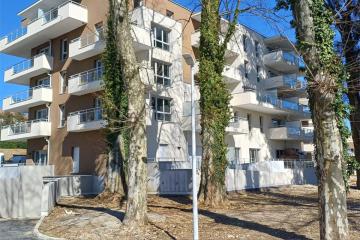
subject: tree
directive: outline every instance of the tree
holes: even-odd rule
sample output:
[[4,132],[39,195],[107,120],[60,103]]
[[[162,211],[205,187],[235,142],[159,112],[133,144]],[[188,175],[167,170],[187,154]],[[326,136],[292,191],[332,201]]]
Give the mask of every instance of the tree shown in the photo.
[[119,194],[126,199],[127,189],[125,169],[128,152],[128,142],[126,141],[128,132],[125,125],[127,117],[128,105],[128,101],[125,86],[125,81],[122,74],[122,66],[119,58],[118,41],[118,34],[117,25],[113,1],[109,1],[109,11],[107,20],[106,41],[106,48],[102,58],[104,63],[104,93],[102,97],[103,101],[105,117],[107,124],[107,131],[108,157],[107,170],[104,193]]
[[[218,0],[202,0],[202,5],[200,35],[200,58],[199,77],[200,101],[201,123],[201,140],[203,148],[201,172],[201,179],[199,195],[200,201],[209,206],[215,206],[223,204],[226,199],[225,174],[228,163],[226,158],[227,146],[225,143],[225,129],[228,125],[230,120],[230,112],[229,105],[231,96],[224,82],[222,77],[225,61],[225,51],[230,40],[234,33],[240,11],[240,0],[236,1],[236,6],[232,10],[230,4]],[[224,7],[227,13],[226,15],[229,21],[225,33],[221,29],[221,8]],[[221,34],[225,34],[221,42]]]
[[341,73],[341,62],[334,52],[333,46],[334,38],[334,32],[331,28],[332,20],[331,12],[326,7],[323,0],[280,0],[277,7],[290,7],[293,14],[297,40],[298,40],[297,46],[303,58],[306,65],[306,78],[308,82],[308,87],[309,101],[315,133],[314,141],[316,148],[315,158],[316,157],[319,182],[318,192],[319,196],[320,236],[321,239],[348,239],[348,234],[346,192],[342,169],[343,157],[342,140],[338,125],[338,115],[336,111],[336,102],[341,94],[341,83],[339,73]]
[[360,189],[360,171],[359,167],[360,163],[360,98],[359,94],[360,86],[359,82],[360,70],[360,1],[356,0],[352,1],[338,0],[327,0],[327,4],[332,10],[335,17],[335,25],[341,36],[340,52],[345,61],[345,65],[348,76],[347,80],[348,92],[347,94],[351,108],[350,115],[350,123],[353,141],[354,143],[355,156],[356,162],[351,161],[348,165],[348,175],[351,175],[357,168],[357,188]]
[[128,132],[125,137],[128,142],[127,172],[128,178],[128,182],[127,205],[124,223],[132,227],[145,224],[147,221],[147,143],[145,113],[146,115],[145,95],[146,89],[145,84],[141,81],[139,65],[138,65],[133,45],[132,30],[129,13],[129,4],[128,0],[110,0],[110,11],[114,10],[115,25],[117,30],[117,45],[118,57],[121,68],[121,75],[124,80],[125,92],[127,99],[127,118],[125,122],[125,126]]

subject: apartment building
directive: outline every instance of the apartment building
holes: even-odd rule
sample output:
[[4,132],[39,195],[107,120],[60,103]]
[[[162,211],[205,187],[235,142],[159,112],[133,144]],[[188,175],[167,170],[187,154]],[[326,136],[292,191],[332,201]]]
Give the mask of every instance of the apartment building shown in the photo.
[[[107,145],[104,130],[106,123],[102,116],[101,100],[103,67],[101,61],[101,53],[105,50],[104,29],[108,7],[107,1],[99,0],[39,0],[18,14],[23,19],[19,30],[0,39],[0,52],[24,58],[22,62],[6,69],[4,79],[6,83],[29,86],[29,90],[3,99],[3,111],[28,112],[29,121],[1,128],[1,141],[28,141],[28,158],[39,164],[54,164],[56,174],[105,174]],[[286,38],[279,36],[268,38],[242,25],[238,25],[235,35],[228,45],[226,56],[226,66],[222,75],[232,96],[231,107],[233,117],[226,131],[226,141],[229,147],[228,158],[230,163],[238,164],[276,159],[311,159],[313,148],[312,141],[313,129],[308,108],[304,81],[299,68],[299,58],[294,53],[292,44]],[[191,168],[189,156],[191,147],[190,92],[191,67],[186,64],[182,54],[190,54],[197,58],[200,39],[199,28],[201,24],[200,14],[192,14],[188,9],[168,0],[150,0],[146,1],[134,1],[132,13],[134,47],[141,70],[142,78],[147,87],[146,97],[148,109],[147,114],[148,159],[151,178],[162,169],[184,171],[186,179],[191,176],[185,172]],[[197,156],[201,157],[200,126],[198,121],[197,128]],[[197,120],[202,117],[197,109]],[[226,21],[221,23],[225,31]],[[198,72],[198,63],[193,71]]]

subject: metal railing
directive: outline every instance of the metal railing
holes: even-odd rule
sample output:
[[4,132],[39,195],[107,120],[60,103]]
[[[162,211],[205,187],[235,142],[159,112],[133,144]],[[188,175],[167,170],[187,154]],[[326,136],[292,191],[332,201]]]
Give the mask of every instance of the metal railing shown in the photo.
[[93,69],[74,75],[71,76],[70,79],[78,78],[78,86],[84,85],[92,82],[101,81],[103,80],[103,76],[104,70],[103,68],[97,68]]
[[58,18],[59,17],[58,13],[60,8],[70,3],[73,4],[86,8],[86,6],[80,4],[74,1],[67,1],[56,7],[46,12],[40,16],[32,19],[29,22],[26,27],[23,27],[19,28],[12,32],[0,38],[0,40],[6,38],[8,39],[7,44],[8,44],[25,35],[28,33],[28,26],[33,23],[39,20],[43,20],[43,25],[48,23]]
[[99,29],[95,32],[89,33],[85,35],[75,39],[71,41],[72,43],[75,42],[80,41],[80,49],[81,49],[94,44],[98,42],[106,40],[105,39],[105,32],[103,28]]
[[78,124],[86,123],[90,122],[99,121],[103,120],[103,109],[101,108],[91,108],[93,109],[88,109],[75,112],[69,114],[69,116],[73,116],[77,117],[77,120]]
[[15,124],[2,127],[2,129],[4,129],[8,128],[9,132],[8,134],[9,136],[23,134],[30,133],[31,131],[32,126],[34,123],[43,122],[48,122],[48,119],[35,119],[37,120],[33,120],[25,122],[20,122]]
[[34,90],[41,89],[41,88],[45,88],[49,89],[51,88],[50,85],[40,85],[29,89],[25,91],[19,92],[15,94],[6,98],[10,98],[10,105],[16,104],[22,102],[32,99]]
[[288,74],[283,76],[284,80],[284,84],[289,87],[293,89],[305,89],[307,85],[305,80],[303,80],[295,74]]
[[[316,164],[313,160],[309,159],[268,159],[263,162],[269,161],[272,162],[272,161],[276,161],[283,162],[284,164],[284,168],[287,169],[296,169],[313,168],[317,165]],[[255,163],[251,163],[249,159],[243,159],[243,158],[239,160],[228,160],[228,168],[231,169],[238,169],[247,170],[250,165],[252,164],[256,164],[256,161]]]
[[260,101],[264,103],[268,103],[282,109],[300,112],[308,113],[310,112],[307,106],[299,104],[295,102],[280,99],[275,96],[269,95],[259,95],[258,97],[258,101]]
[[13,75],[20,73],[29,69],[35,66],[34,65],[35,58],[39,57],[43,55],[48,56],[44,53],[42,53],[37,55],[36,55],[29,59],[27,59],[7,68],[7,70],[12,69],[13,69]]

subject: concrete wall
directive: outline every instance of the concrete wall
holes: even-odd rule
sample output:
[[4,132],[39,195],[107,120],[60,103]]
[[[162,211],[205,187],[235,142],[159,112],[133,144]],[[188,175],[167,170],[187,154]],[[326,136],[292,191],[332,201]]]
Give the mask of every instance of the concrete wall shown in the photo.
[[54,176],[54,166],[21,166],[19,167],[0,167],[0,218],[36,218],[40,217],[42,199],[41,199],[43,188],[43,176]]
[[232,169],[228,169],[226,173],[226,181],[227,191],[235,191],[248,189],[252,189],[290,185],[317,184],[317,179],[315,171],[315,168],[298,167],[294,169],[284,169],[284,162],[280,161],[276,161],[274,162],[262,162],[251,164],[246,165],[245,167]]

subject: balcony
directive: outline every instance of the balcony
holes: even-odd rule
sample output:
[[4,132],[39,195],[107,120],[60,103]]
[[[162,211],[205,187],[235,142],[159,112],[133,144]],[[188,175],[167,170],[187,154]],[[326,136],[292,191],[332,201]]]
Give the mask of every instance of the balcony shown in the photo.
[[[222,75],[226,83],[230,83],[228,84],[235,83],[239,83],[241,80],[240,70],[234,67],[227,65],[225,65]],[[196,62],[194,66],[194,73],[195,75],[199,73],[199,62]]]
[[[231,135],[246,134],[249,132],[247,119],[238,117],[233,117],[230,121],[228,127],[225,128],[226,133]],[[183,118],[181,126],[182,126],[183,131],[191,131],[191,102],[185,102],[183,106]],[[198,101],[196,101],[196,114],[195,118],[196,124],[195,129],[196,127],[196,132],[200,132],[201,128],[200,124],[201,118],[200,112],[199,105]]]
[[315,150],[314,144],[312,143],[301,143],[301,150],[302,152],[306,152],[313,153]]
[[51,134],[51,123],[46,119],[36,119],[38,120],[34,120],[26,122],[19,123],[12,125],[2,127],[1,132],[1,141],[22,141],[30,139],[40,138],[45,137],[49,137]]
[[[225,58],[232,58],[236,57],[240,55],[240,50],[238,45],[236,41],[232,40],[230,40],[227,46],[227,48],[225,54]],[[200,46],[200,30],[198,30],[191,34],[191,43],[194,48],[199,48]],[[222,36],[220,36],[220,42],[222,42],[224,41],[224,37]]]
[[41,105],[52,102],[52,99],[53,95],[51,87],[46,85],[41,85],[22,92],[20,92],[12,96],[5,98],[3,102],[3,110],[5,111],[18,112],[24,112],[28,111],[29,108]]
[[269,136],[268,138],[272,140],[288,140],[307,141],[311,141],[313,138],[313,128],[304,128],[294,127],[280,126],[278,127],[270,128],[269,131]]
[[296,92],[294,91],[304,92],[306,89],[306,83],[304,79],[296,74],[289,74],[287,75],[282,75],[269,78],[264,81],[265,90],[266,89],[273,89],[286,90]]
[[279,99],[275,96],[269,95],[260,95],[254,91],[244,91],[246,92],[232,94],[232,98],[230,102],[231,106],[269,114],[273,114],[284,115],[292,114],[292,115],[304,118],[310,118],[310,111],[308,107],[304,105],[298,104],[299,103]]
[[53,57],[49,56],[45,54],[39,54],[30,59],[21,62],[9,68],[5,71],[4,78],[4,83],[12,83],[22,85],[29,85],[30,79],[36,76],[47,73],[52,70],[53,64]]
[[[100,54],[104,52],[106,44],[105,41],[105,34],[103,29],[102,29],[96,33],[91,33],[76,39],[72,40],[69,46],[69,57],[76,60],[80,61]],[[149,49],[151,48],[150,31],[143,28],[137,25],[132,25],[132,35],[134,42],[134,48],[136,52],[139,51]]]
[[274,51],[264,55],[264,64],[268,66],[269,67],[281,72],[298,72],[299,68],[299,57],[297,56],[292,52],[288,52],[281,50],[278,50]]
[[25,27],[10,33],[0,40],[0,52],[8,54],[26,58],[30,57],[30,51],[33,47],[62,35],[80,27],[88,22],[88,10],[84,6],[72,1],[68,1],[60,5],[41,15],[40,17],[30,20],[29,24]]
[[91,108],[93,109],[89,109],[76,112],[70,113],[67,119],[67,128],[68,132],[82,132],[98,130],[105,127],[105,121],[103,118],[103,110],[100,108]]
[[68,86],[68,90],[69,94],[80,96],[83,95],[90,93],[96,92],[102,90],[103,78],[103,69],[101,68],[96,68],[98,69],[94,69],[90,70],[74,75],[69,78]]

